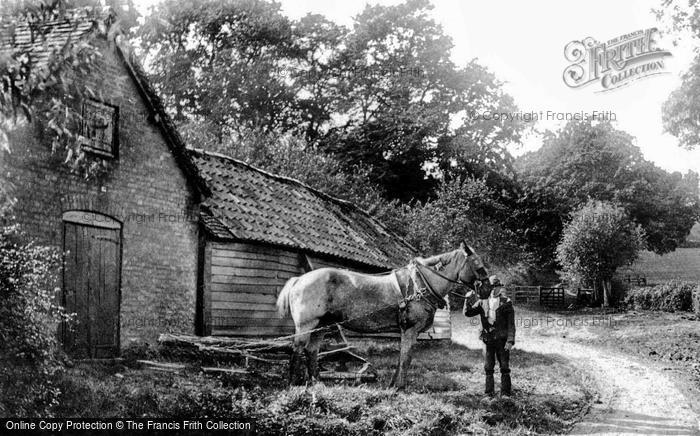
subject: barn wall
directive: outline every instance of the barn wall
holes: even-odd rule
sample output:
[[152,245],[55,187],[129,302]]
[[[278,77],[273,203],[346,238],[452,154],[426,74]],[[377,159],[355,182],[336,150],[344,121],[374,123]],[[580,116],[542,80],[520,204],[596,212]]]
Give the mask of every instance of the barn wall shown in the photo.
[[205,292],[210,300],[211,312],[207,334],[220,335],[269,336],[293,333],[294,329],[291,318],[280,319],[277,314],[276,303],[277,296],[288,279],[303,273],[299,256],[295,252],[262,245],[243,243],[224,243],[210,242],[211,258],[209,265],[205,267],[205,273],[211,276]]
[[51,153],[50,138],[44,140],[34,126],[23,126],[10,137],[11,153],[0,150],[0,180],[18,200],[14,211],[17,221],[28,236],[40,243],[62,249],[63,226],[62,213],[69,210],[88,210],[111,216],[123,224],[121,285],[120,336],[122,347],[132,341],[154,341],[162,331],[194,332],[195,296],[197,262],[197,234],[198,200],[171,153],[158,128],[147,121],[149,112],[114,47],[102,41],[104,58],[91,80],[91,86],[100,94],[102,100],[119,107],[119,159],[110,163],[110,170],[101,176],[87,179],[81,174],[72,172],[62,163],[66,155]]
[[[360,268],[353,268],[337,260],[311,255],[307,257],[297,252],[265,245],[237,242],[233,243],[209,242],[206,248],[211,257],[205,266],[205,275],[209,275],[210,279],[205,281],[204,301],[210,300],[211,313],[208,317],[208,328],[204,329],[204,334],[246,336],[277,336],[294,333],[293,323],[289,315],[283,319],[278,318],[276,306],[277,296],[288,279],[303,274],[309,262],[314,269],[326,267],[344,268],[358,271]],[[436,313],[434,327],[421,335],[420,339],[443,339],[450,338],[451,325],[448,310],[441,310]],[[398,335],[384,334],[383,337],[395,337]]]

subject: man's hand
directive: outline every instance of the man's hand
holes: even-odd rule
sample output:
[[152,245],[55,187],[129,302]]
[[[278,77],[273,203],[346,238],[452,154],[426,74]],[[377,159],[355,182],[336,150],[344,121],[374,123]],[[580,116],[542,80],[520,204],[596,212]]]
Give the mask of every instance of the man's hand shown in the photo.
[[465,295],[465,299],[466,305],[470,305],[472,308],[476,308],[480,303],[479,299],[474,291],[470,291]]
[[514,344],[515,343],[509,342],[508,341],[505,345],[504,349],[507,351],[509,351],[513,348]]

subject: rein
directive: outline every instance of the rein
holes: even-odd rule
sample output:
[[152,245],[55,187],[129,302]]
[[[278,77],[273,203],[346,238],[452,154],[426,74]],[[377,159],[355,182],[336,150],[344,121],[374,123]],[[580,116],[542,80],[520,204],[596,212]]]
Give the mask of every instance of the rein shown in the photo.
[[[424,283],[426,288],[432,297],[438,301],[437,305],[435,305],[427,298],[424,300],[434,309],[442,308],[443,297],[438,294],[432,287],[423,273],[422,269],[425,269],[429,271],[433,274],[448,282],[464,286],[470,289],[473,289],[469,284],[459,279],[455,280],[448,277],[436,270],[418,262],[412,262],[416,266],[416,270],[420,276]],[[448,294],[465,299],[467,298],[466,295],[462,295],[453,291],[449,291]],[[473,290],[481,286],[481,280],[475,280]],[[468,261],[468,255],[467,257],[467,263]]]

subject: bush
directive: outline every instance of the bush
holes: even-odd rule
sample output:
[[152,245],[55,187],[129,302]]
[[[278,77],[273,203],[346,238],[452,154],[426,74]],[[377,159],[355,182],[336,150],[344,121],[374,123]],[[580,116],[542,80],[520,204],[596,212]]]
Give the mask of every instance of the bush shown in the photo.
[[614,302],[611,282],[616,269],[633,261],[643,245],[644,235],[640,227],[636,226],[622,207],[610,203],[591,200],[574,213],[570,222],[566,224],[561,241],[557,247],[557,259],[562,267],[565,278],[571,282],[584,281],[602,285],[603,293],[603,305],[608,306]]
[[58,346],[57,327],[65,317],[61,308],[56,304],[54,287],[57,283],[57,272],[61,257],[54,249],[21,242],[21,235],[16,226],[0,227],[0,416],[47,416],[50,407],[55,404],[58,391],[52,384],[53,376],[61,367],[57,357]]
[[649,288],[635,288],[630,290],[625,301],[627,305],[636,309],[655,310],[659,310],[671,312],[678,311],[693,311],[693,298],[697,300],[697,296],[700,291],[698,284],[679,280],[671,280],[669,282]]

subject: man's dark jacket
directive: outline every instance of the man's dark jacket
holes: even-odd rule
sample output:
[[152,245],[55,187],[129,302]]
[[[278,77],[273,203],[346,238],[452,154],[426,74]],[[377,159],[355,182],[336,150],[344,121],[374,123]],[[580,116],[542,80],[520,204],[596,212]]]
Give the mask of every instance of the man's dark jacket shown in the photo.
[[481,320],[482,328],[480,336],[481,340],[486,343],[495,342],[502,339],[514,345],[515,339],[515,332],[514,311],[512,301],[501,294],[500,299],[499,306],[496,310],[496,315],[494,325],[490,325],[488,321],[488,314],[485,313],[481,304],[475,307],[476,298],[467,300],[464,309],[464,315],[468,317],[479,315]]

